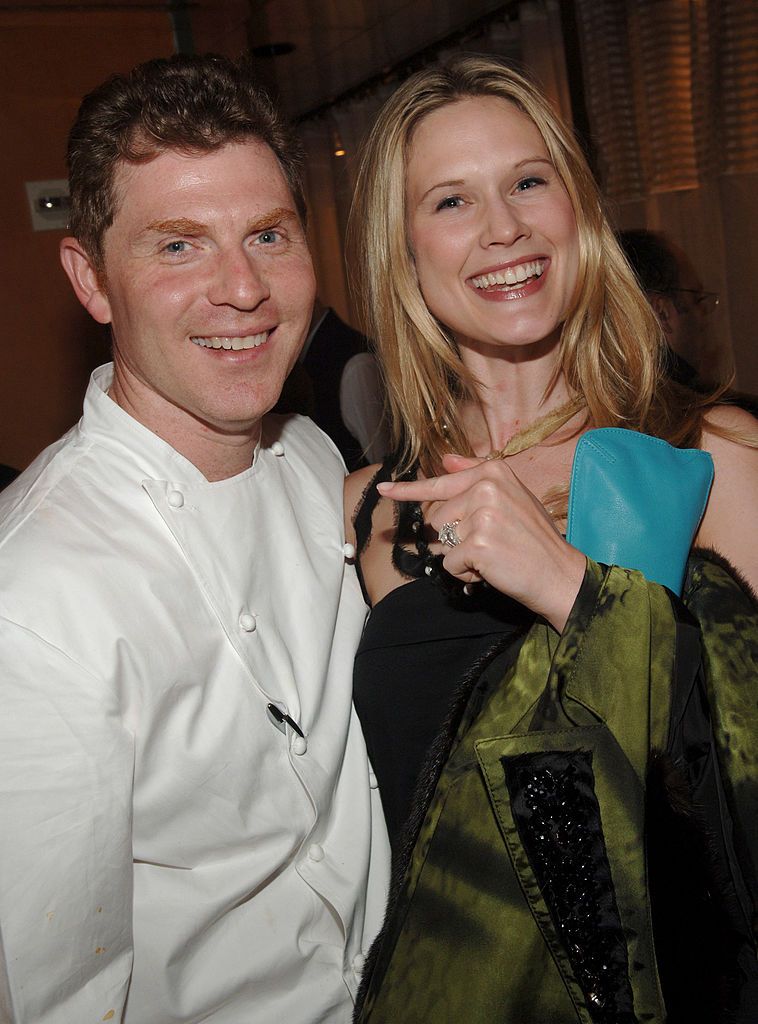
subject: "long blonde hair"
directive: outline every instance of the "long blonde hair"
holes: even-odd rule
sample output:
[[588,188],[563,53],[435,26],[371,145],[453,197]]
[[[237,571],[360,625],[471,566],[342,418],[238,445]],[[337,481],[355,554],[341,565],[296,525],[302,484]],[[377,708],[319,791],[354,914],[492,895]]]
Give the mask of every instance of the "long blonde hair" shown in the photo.
[[[648,431],[679,445],[698,443],[702,417],[697,398],[684,400],[684,392],[662,380],[664,342],[661,329],[621,251],[603,209],[600,193],[578,143],[535,86],[519,73],[490,57],[464,56],[414,74],[388,99],[364,145],[350,218],[349,239],[353,255],[353,279],[362,307],[365,325],[375,341],[385,377],[395,450],[399,453],[401,470],[417,462],[425,473],[437,472],[445,451],[471,452],[461,420],[461,402],[476,397],[476,384],[462,362],[451,333],[429,310],[420,291],[408,239],[405,185],[409,149],[416,127],[433,111],[466,98],[492,96],[511,102],[534,123],[570,199],[578,227],[579,261],[575,294],[561,333],[556,377],[563,373],[570,394],[586,403],[587,421],[591,426],[619,426]],[[532,443],[550,434],[556,425],[548,416],[533,434]]]

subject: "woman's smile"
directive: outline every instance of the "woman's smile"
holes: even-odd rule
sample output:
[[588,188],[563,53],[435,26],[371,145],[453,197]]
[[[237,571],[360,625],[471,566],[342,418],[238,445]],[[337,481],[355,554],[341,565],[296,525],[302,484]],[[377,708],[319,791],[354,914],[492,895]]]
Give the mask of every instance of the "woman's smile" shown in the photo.
[[547,280],[546,273],[550,262],[548,258],[537,258],[530,260],[513,263],[490,269],[469,278],[467,284],[475,289],[479,297],[489,301],[507,301],[528,296],[541,288]]

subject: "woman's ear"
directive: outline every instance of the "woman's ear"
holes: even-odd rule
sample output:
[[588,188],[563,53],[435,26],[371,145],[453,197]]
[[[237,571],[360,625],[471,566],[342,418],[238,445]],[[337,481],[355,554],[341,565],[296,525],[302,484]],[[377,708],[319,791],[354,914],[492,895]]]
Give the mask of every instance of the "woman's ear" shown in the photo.
[[78,299],[96,321],[102,324],[111,323],[111,310],[101,277],[91,258],[75,237],[65,237],[60,244],[60,260]]

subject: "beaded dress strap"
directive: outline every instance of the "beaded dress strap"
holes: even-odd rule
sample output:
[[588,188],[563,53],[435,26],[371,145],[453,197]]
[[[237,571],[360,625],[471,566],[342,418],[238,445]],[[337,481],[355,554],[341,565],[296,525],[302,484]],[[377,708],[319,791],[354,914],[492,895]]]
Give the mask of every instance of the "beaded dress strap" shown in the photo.
[[358,560],[371,538],[373,515],[380,496],[376,488],[377,483],[391,481],[393,467],[391,459],[386,459],[364,489],[354,514],[353,521],[356,538],[356,559]]
[[[463,593],[463,585],[445,571],[442,565],[442,555],[433,555],[429,550],[425,535],[426,527],[420,504],[413,502],[397,502],[395,506],[395,528],[391,556],[393,565],[399,574],[410,580],[427,576],[436,585],[457,596]],[[381,467],[366,486],[353,518],[356,537],[356,570],[366,604],[371,605],[366,589],[360,564],[360,557],[369,542],[372,530],[373,514],[380,496],[375,485],[393,479],[396,459],[390,457],[383,462]],[[417,467],[413,466],[405,473],[397,477],[398,481],[412,481],[417,478]]]
[[353,525],[355,530],[356,544],[355,567],[365,602],[370,608],[371,604],[361,569],[360,558],[370,539],[372,532],[373,514],[380,496],[376,488],[377,483],[388,481],[392,479],[392,459],[386,459],[364,489],[353,517]]

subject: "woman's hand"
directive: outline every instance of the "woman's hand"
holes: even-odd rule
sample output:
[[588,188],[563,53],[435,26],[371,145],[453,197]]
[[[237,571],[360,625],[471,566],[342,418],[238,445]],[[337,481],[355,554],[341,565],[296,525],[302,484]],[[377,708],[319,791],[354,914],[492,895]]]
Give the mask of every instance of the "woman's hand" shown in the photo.
[[448,454],[443,462],[447,475],[423,480],[378,485],[381,494],[395,501],[429,502],[425,518],[438,533],[444,524],[454,524],[460,543],[444,549],[444,568],[465,583],[484,580],[493,587],[519,601],[546,619],[559,631],[563,629],[583,579],[586,565],[586,557],[563,539],[540,502],[519,480],[504,460],[487,461]]

